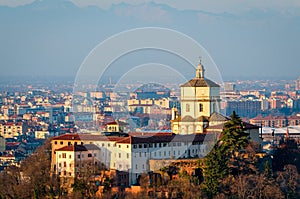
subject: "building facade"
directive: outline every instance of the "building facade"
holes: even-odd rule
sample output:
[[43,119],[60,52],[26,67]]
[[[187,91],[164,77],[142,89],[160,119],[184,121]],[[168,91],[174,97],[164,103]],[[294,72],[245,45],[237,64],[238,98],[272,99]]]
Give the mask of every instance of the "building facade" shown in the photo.
[[[133,133],[126,137],[110,136],[106,136],[87,134],[65,134],[52,139],[52,155],[51,172],[61,177],[75,177],[81,166],[81,162],[92,160],[93,164],[102,165],[107,169],[119,171],[125,173],[129,176],[127,185],[131,185],[136,184],[138,179],[141,174],[150,171],[149,160],[157,160],[168,159],[170,160],[184,158],[196,158],[203,157],[208,153],[209,149],[207,144],[216,141],[218,135],[213,133],[209,134],[179,135],[171,133],[145,133],[144,135],[140,133]],[[95,146],[92,148],[89,146]]]
[[5,138],[11,138],[16,137],[23,134],[27,132],[28,128],[27,124],[24,122],[0,122],[0,136],[4,137]]
[[208,126],[208,120],[212,113],[220,111],[220,86],[214,82],[210,80],[205,78],[205,70],[203,66],[200,61],[196,69],[196,76],[192,79],[181,86],[181,99],[180,97],[181,105],[181,115],[173,114],[171,115],[176,115],[178,117],[172,119],[172,132],[179,134],[184,134],[203,133],[205,128]]

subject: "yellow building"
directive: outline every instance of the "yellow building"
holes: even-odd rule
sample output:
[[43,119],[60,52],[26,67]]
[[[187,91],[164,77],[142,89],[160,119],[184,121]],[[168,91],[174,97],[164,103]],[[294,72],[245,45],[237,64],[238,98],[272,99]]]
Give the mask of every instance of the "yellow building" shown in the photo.
[[173,110],[172,117],[172,132],[179,134],[184,134],[203,133],[205,128],[208,126],[209,118],[214,112],[218,112],[220,105],[220,86],[216,83],[210,80],[205,78],[204,73],[205,71],[203,66],[200,61],[196,69],[196,76],[181,86],[181,116],[178,116],[177,111],[174,107]]
[[27,132],[28,129],[27,124],[26,124],[23,122],[3,122],[1,123],[0,124],[0,136],[3,136],[5,138],[11,138],[16,137],[23,134]]

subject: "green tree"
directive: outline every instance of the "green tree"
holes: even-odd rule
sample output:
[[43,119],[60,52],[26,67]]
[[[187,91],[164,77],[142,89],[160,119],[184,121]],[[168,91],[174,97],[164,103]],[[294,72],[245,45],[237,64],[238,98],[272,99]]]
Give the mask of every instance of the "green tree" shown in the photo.
[[220,182],[231,173],[230,167],[229,166],[229,162],[236,157],[240,149],[245,148],[248,144],[248,134],[243,131],[243,126],[242,121],[235,112],[230,116],[232,120],[230,120],[224,124],[224,128],[221,134],[220,138],[206,157],[204,161],[204,181],[203,188],[209,198],[213,198],[219,191],[220,187]]

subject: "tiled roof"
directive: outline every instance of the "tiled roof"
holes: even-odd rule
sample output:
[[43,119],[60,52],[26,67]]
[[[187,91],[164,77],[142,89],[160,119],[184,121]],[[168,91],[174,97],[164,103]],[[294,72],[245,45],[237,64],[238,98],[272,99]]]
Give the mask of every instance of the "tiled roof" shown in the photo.
[[183,87],[221,87],[218,84],[208,79],[204,78],[194,78],[190,80],[189,81],[182,85],[180,86]]
[[134,137],[132,136],[122,140],[119,142],[116,143],[120,143],[136,144],[151,143],[160,143],[179,142],[197,142],[210,141],[215,139],[216,134],[212,133],[208,133],[210,134],[197,134],[181,135],[175,134],[163,135],[155,136],[157,135],[146,137],[147,136],[141,137]]
[[53,138],[52,140],[73,140],[82,141],[86,140],[91,141],[115,141],[123,139],[125,137],[113,136],[105,136],[98,134],[100,135],[92,134],[64,134]]

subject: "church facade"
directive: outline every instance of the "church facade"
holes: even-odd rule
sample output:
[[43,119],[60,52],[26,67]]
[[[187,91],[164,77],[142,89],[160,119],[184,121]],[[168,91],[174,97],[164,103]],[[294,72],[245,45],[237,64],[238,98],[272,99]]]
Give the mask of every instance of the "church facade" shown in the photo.
[[178,134],[184,134],[203,133],[209,124],[209,120],[214,113],[216,114],[220,108],[220,86],[216,83],[206,78],[205,77],[205,71],[204,67],[200,61],[196,69],[196,74],[194,78],[185,83],[180,87],[181,91],[180,102],[181,100],[181,116],[178,115],[178,110],[175,108],[172,109],[172,132]]

